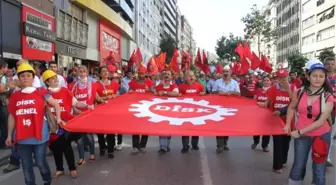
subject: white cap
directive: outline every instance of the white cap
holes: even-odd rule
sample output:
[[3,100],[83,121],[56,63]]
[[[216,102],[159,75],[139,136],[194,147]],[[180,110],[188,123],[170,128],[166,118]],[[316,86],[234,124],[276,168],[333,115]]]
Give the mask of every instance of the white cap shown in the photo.
[[323,64],[320,60],[316,59],[313,59],[309,60],[303,68],[303,69],[308,70],[309,70],[312,65],[319,63],[323,65]]
[[230,70],[230,68],[227,64],[225,67],[224,65],[224,70]]
[[121,71],[119,70],[116,71],[118,72],[116,73],[121,74]]
[[252,73],[256,76],[258,75],[258,72],[256,72]]

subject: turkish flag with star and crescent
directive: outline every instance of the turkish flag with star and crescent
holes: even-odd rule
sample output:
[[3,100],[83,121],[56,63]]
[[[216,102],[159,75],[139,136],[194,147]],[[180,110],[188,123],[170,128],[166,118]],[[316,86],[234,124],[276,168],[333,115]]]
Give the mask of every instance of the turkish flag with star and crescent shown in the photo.
[[283,129],[284,124],[280,118],[274,115],[267,109],[258,107],[255,100],[239,97],[227,97],[215,95],[182,97],[173,98],[169,97],[158,96],[151,94],[145,94],[133,93],[120,96],[114,99],[110,100],[107,104],[98,106],[92,111],[88,111],[68,122],[65,128],[69,131],[74,132],[97,133],[115,134],[113,133],[126,134],[155,135],[174,135],[181,136],[185,135],[216,136],[220,135],[231,136],[270,135],[284,134]]

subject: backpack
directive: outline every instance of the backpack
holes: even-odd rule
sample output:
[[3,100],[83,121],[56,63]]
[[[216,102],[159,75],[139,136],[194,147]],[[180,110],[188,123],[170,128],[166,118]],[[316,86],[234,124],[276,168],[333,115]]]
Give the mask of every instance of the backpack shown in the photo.
[[[332,94],[328,92],[325,91],[324,93],[320,95],[320,112],[314,121],[316,121],[320,118],[321,114],[325,111],[325,106],[328,99]],[[300,87],[302,88],[298,89],[297,94],[298,102],[295,108],[295,125],[297,124],[298,110],[297,112],[298,106],[299,104],[304,92],[305,92],[304,89],[306,87]],[[327,120],[330,126],[333,124],[332,117],[332,115],[330,115]]]

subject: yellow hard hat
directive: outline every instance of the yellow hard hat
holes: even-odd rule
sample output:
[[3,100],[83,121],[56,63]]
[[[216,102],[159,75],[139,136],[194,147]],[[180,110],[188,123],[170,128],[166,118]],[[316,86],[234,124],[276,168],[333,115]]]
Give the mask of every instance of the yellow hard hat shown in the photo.
[[35,71],[31,65],[27,63],[23,63],[19,65],[17,69],[17,74],[27,71],[32,71],[35,75]]
[[49,79],[57,75],[54,71],[50,70],[46,70],[42,75],[42,78],[43,82],[44,82]]

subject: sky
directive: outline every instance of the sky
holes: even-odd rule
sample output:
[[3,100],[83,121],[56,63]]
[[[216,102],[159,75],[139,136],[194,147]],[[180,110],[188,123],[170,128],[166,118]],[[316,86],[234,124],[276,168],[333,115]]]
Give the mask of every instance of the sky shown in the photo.
[[178,0],[177,3],[183,16],[184,14],[191,25],[194,31],[193,35],[196,42],[197,47],[203,49],[212,53],[216,53],[215,52],[216,41],[223,35],[227,35],[231,32],[235,35],[240,36],[244,36],[244,24],[240,19],[250,12],[250,8],[255,4],[261,7],[267,4],[269,0]]

